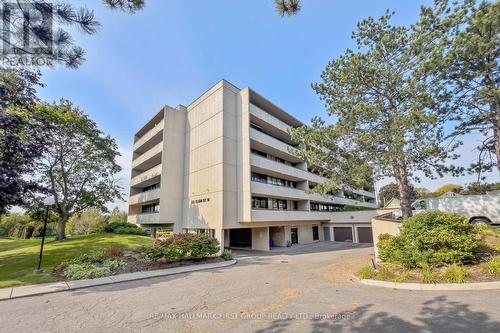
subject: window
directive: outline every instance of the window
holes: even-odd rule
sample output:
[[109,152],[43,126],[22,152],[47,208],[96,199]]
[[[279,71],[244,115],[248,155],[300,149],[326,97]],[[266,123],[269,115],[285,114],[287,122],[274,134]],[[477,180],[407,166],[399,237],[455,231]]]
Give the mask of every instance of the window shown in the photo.
[[159,212],[159,203],[155,203],[151,204],[142,206],[142,213],[154,213]]
[[268,207],[268,205],[267,198],[253,197],[252,198],[252,208],[256,208],[267,209]]
[[283,210],[297,210],[297,205],[298,207],[297,201],[289,201],[280,199],[268,198],[256,197],[252,197],[252,208],[257,209]]
[[279,186],[290,187],[295,188],[296,183],[295,182],[283,179],[252,172],[251,177],[252,181],[260,182]]
[[310,210],[313,211],[339,211],[343,210],[344,206],[340,205],[331,204],[317,203],[312,203],[311,201],[310,206]]
[[144,188],[143,187],[143,192],[144,192],[156,189],[160,187],[160,183],[156,183],[156,184],[151,185]]
[[274,161],[280,163],[291,166],[295,167],[295,163],[293,163],[291,162],[275,156],[273,155],[262,152],[255,149],[251,149],[251,153],[258,155],[263,157]]

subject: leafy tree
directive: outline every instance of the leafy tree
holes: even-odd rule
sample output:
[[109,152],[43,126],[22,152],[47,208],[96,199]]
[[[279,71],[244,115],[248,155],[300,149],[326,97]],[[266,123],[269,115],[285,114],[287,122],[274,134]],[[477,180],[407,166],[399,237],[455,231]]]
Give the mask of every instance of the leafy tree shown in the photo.
[[109,223],[118,222],[127,222],[127,218],[128,216],[127,212],[122,211],[117,207],[115,207],[112,211],[111,215],[109,217],[108,221]]
[[83,234],[87,235],[93,231],[91,230],[98,230],[104,223],[104,218],[101,213],[100,210],[94,207],[90,207],[82,211],[81,213],[73,215],[69,220],[68,224],[66,228],[66,232],[73,234]]
[[460,193],[463,189],[463,187],[459,185],[453,184],[445,184],[436,190],[434,193],[435,196],[441,196],[449,192]]
[[63,100],[58,104],[42,104],[37,107],[36,112],[52,123],[54,127],[46,134],[49,138],[47,150],[38,166],[37,171],[41,175],[40,182],[49,188],[55,199],[55,211],[59,217],[58,226],[58,239],[62,241],[65,237],[65,227],[70,217],[90,207],[95,207],[106,212],[105,205],[116,198],[122,198],[121,190],[114,177],[122,168],[115,162],[119,154],[115,140],[103,134],[92,120],[70,102]]
[[[325,161],[330,161],[329,166],[356,175],[355,180],[365,178],[373,171],[375,179],[394,177],[399,188],[403,218],[412,216],[411,204],[412,192],[410,181],[420,181],[415,172],[419,171],[428,177],[442,176],[445,171],[461,171],[456,168],[447,167],[444,163],[447,159],[455,157],[452,152],[459,143],[443,144],[445,134],[442,126],[447,116],[449,97],[443,84],[424,69],[423,60],[435,46],[435,36],[420,27],[419,23],[408,27],[391,25],[390,21],[394,13],[387,13],[377,20],[370,18],[361,21],[353,37],[359,47],[357,51],[347,49],[343,55],[331,61],[321,75],[322,82],[312,86],[325,103],[329,114],[334,120],[333,124],[325,125],[324,121],[318,118],[313,119],[311,126],[292,130],[292,137],[299,145],[299,154],[313,165],[321,164]],[[330,175],[330,183],[337,187],[342,183],[337,172]],[[360,166],[359,161],[367,162],[371,168]],[[356,157],[344,158],[343,154]]]
[[[384,206],[392,199],[395,198],[400,200],[401,198],[400,194],[399,187],[398,185],[394,183],[390,183],[380,188],[379,193],[379,199],[383,207]],[[418,198],[418,194],[413,187],[410,184],[411,188],[410,201],[412,202]]]
[[44,132],[47,125],[40,117],[32,116],[31,111],[37,100],[34,89],[39,85],[39,73],[23,69],[0,69],[0,172],[0,214],[5,214],[12,205],[22,205],[26,203],[26,199],[31,193],[43,190],[40,185],[27,177],[32,173],[36,160],[43,152],[46,139]]
[[492,170],[495,165],[500,173],[500,69],[499,65],[500,53],[500,1],[491,2],[483,1],[478,5],[475,0],[468,0],[461,3],[451,2],[447,0],[438,0],[435,9],[424,8],[422,16],[428,28],[440,33],[438,52],[429,54],[429,67],[441,76],[447,86],[449,86],[454,97],[454,119],[459,123],[452,135],[461,135],[476,131],[485,135],[481,145],[477,147],[478,153],[478,162],[471,165],[471,171],[477,172],[480,178],[481,172]]
[[[2,12],[9,17],[11,35],[8,39],[6,34],[2,36],[3,47],[8,48],[9,52],[21,56],[39,56],[38,51],[25,44],[26,40],[37,41],[39,45],[52,46],[48,56],[54,63],[61,63],[71,68],[78,68],[83,61],[85,52],[81,47],[75,45],[70,33],[62,28],[76,29],[85,34],[96,34],[101,24],[95,19],[94,12],[84,7],[76,7],[69,2],[64,1],[28,0],[15,2],[9,10]],[[144,7],[144,0],[104,0],[105,5],[112,9],[117,9],[132,13]],[[40,17],[50,17],[62,27],[54,31],[47,25],[39,20],[33,19],[30,13],[35,8]]]
[[461,194],[466,195],[481,195],[491,191],[499,191],[500,189],[500,183],[483,184],[479,183],[475,182],[477,183],[472,183],[468,185],[467,186],[461,193]]

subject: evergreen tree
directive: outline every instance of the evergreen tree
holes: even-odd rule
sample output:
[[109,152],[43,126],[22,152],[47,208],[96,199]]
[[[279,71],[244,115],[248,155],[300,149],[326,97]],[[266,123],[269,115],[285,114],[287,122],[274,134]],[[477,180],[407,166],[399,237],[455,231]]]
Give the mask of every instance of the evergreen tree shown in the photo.
[[[369,18],[360,22],[352,38],[357,41],[358,50],[346,50],[344,54],[330,62],[321,75],[322,82],[312,86],[325,103],[329,114],[334,121],[327,126],[323,120],[314,119],[312,126],[292,131],[292,137],[299,145],[299,154],[313,165],[329,160],[329,169],[340,169],[345,173],[358,175],[353,177],[359,185],[372,171],[375,178],[394,177],[399,188],[403,219],[412,216],[411,203],[412,193],[411,180],[418,182],[417,170],[428,177],[442,176],[445,171],[460,171],[445,165],[447,159],[455,157],[452,152],[458,143],[444,144],[443,123],[447,120],[449,108],[449,95],[443,83],[425,69],[425,59],[434,49],[437,36],[425,29],[418,23],[408,27],[391,25],[390,21],[394,13],[387,13],[378,19]],[[331,173],[330,184],[341,186],[347,181],[341,177],[342,172]],[[359,161],[366,163],[372,168],[365,168]]]

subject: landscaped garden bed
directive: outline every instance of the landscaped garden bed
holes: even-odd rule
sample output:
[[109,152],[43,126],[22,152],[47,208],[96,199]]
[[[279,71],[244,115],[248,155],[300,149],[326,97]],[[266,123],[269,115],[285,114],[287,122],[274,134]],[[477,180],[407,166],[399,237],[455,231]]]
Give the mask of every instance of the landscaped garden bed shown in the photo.
[[438,212],[429,212],[416,215],[402,223],[400,235],[396,236],[385,234],[379,236],[378,250],[381,261],[376,267],[366,267],[357,273],[358,278],[396,282],[443,283],[490,282],[500,280],[500,229],[487,227],[479,227],[470,225],[466,219],[457,215]]
[[196,264],[213,263],[231,259],[231,252],[224,251],[222,256],[217,256],[219,249],[219,244],[216,239],[203,234],[178,234],[156,241],[154,245],[142,247],[132,251],[117,247],[109,248],[87,254],[83,254],[61,263],[54,270],[54,276],[59,279],[74,280],[96,278],[125,273],[163,269]]

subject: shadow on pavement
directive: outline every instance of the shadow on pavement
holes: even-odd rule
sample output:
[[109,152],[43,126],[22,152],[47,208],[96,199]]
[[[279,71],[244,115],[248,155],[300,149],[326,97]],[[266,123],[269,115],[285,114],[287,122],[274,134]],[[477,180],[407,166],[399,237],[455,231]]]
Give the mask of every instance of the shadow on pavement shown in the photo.
[[[422,304],[419,312],[411,322],[386,312],[376,312],[372,310],[373,304],[360,306],[351,311],[337,314],[337,317],[332,319],[314,318],[309,321],[311,325],[310,332],[358,333],[371,332],[394,332],[417,333],[442,332],[461,333],[487,333],[500,332],[500,322],[491,320],[488,314],[471,310],[469,305],[460,302],[448,301],[446,296],[438,296]],[[290,319],[274,320],[267,328],[255,331],[259,333],[282,332],[293,331],[294,320]]]

